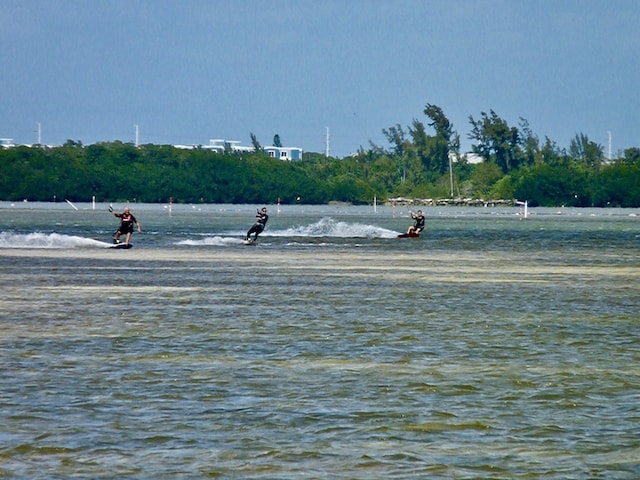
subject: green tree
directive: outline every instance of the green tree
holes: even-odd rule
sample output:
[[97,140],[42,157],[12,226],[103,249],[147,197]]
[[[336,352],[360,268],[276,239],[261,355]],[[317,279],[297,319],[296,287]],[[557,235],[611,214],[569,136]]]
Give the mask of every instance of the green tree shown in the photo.
[[629,148],[624,150],[624,157],[620,160],[622,163],[633,164],[640,164],[640,148],[636,147],[632,147],[634,148]]
[[557,147],[556,143],[552,141],[547,137],[546,137],[545,141],[540,150],[540,154],[537,158],[536,164],[545,164],[553,166],[567,165],[567,157],[565,153]]
[[519,130],[515,127],[509,127],[508,123],[497,115],[492,109],[489,114],[481,111],[481,119],[475,120],[471,115],[469,119],[472,129],[468,136],[468,138],[476,142],[472,147],[473,152],[483,157],[485,161],[497,164],[501,169],[503,173],[507,173],[512,170],[518,168],[522,162],[523,157],[520,145],[521,141]]
[[593,201],[589,190],[588,173],[575,167],[565,167],[545,165],[538,165],[533,167],[523,169],[518,179],[515,183],[514,193],[516,198],[527,200],[531,206],[590,206]]
[[251,132],[250,135],[251,141],[255,152],[259,152],[263,151],[263,149],[258,140],[255,134]]
[[523,118],[520,118],[519,129],[519,137],[522,153],[522,160],[519,164],[519,166],[527,165],[531,165],[542,162],[542,157],[539,139],[532,131],[527,120]]
[[491,190],[492,186],[503,177],[502,170],[495,164],[490,162],[486,162],[477,165],[474,171],[470,176],[471,184],[472,182],[474,196],[487,196]]
[[569,154],[574,160],[591,168],[599,168],[604,160],[604,151],[603,147],[589,140],[587,134],[579,133],[570,141]]
[[396,124],[396,126],[388,129],[383,129],[382,131],[385,136],[387,140],[393,147],[392,154],[402,157],[405,154],[408,144],[404,130],[400,124]]
[[640,163],[629,163],[621,161],[608,166],[604,167],[594,182],[594,206],[603,207],[613,206],[614,207],[636,207],[640,205]]
[[413,142],[405,147],[405,151],[417,156],[420,160],[426,172],[430,172],[433,168],[433,165],[431,151],[431,139],[427,134],[424,125],[416,119],[414,119],[410,128],[409,126],[409,133]]
[[445,115],[442,109],[438,106],[431,104],[427,104],[424,109],[424,113],[432,120],[428,125],[435,130],[435,136],[431,138],[430,145],[430,154],[435,165],[436,171],[442,175],[449,170],[449,155],[453,152],[459,153],[459,141],[451,123]]

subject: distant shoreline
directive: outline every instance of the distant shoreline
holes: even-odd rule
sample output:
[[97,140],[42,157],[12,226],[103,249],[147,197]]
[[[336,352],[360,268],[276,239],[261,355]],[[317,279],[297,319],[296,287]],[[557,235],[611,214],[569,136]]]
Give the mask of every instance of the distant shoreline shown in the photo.
[[512,207],[518,205],[517,200],[513,199],[497,199],[487,200],[483,199],[461,198],[429,199],[409,198],[400,197],[396,198],[391,198],[386,201],[384,205],[393,206],[448,206],[491,207],[501,206]]

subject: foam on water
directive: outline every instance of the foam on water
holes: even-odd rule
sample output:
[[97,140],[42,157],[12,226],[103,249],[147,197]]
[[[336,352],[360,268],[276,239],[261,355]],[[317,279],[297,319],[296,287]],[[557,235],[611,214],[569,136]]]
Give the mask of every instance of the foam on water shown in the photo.
[[24,234],[4,231],[0,233],[0,248],[58,249],[71,248],[110,248],[111,244],[97,240],[78,236],[53,233],[46,233],[36,232]]
[[374,225],[337,221],[329,217],[325,217],[319,221],[310,225],[294,227],[270,233],[273,236],[296,237],[325,237],[348,238],[395,238],[399,234],[397,232]]
[[[370,224],[355,223],[335,220],[327,216],[314,223],[304,225],[272,230],[268,229],[261,235],[261,240],[266,237],[289,238],[370,238],[397,238],[398,232],[385,228]],[[4,230],[0,235],[0,248],[26,249],[48,249],[107,248],[111,247],[112,243],[79,236],[56,233],[33,232],[29,233],[18,233]],[[226,232],[222,234],[206,234],[200,239],[188,239],[171,242],[172,244],[182,246],[210,246],[219,247],[236,246],[240,244],[246,232],[243,230]],[[154,235],[154,232],[147,232],[146,236]]]
[[218,246],[222,247],[227,246],[236,246],[241,244],[241,239],[236,236],[221,236],[217,235],[212,237],[206,237],[202,239],[198,240],[193,240],[191,239],[179,241],[175,243],[176,245],[189,246]]
[[[260,235],[261,241],[268,237],[281,238],[307,238],[311,239],[324,238],[397,238],[398,232],[374,225],[341,221],[337,221],[329,217],[325,217],[318,221],[307,225],[272,230],[268,228]],[[233,231],[221,235],[207,236],[201,239],[190,239],[178,241],[175,245],[192,246],[216,246],[221,247],[238,245],[246,233],[245,231]]]

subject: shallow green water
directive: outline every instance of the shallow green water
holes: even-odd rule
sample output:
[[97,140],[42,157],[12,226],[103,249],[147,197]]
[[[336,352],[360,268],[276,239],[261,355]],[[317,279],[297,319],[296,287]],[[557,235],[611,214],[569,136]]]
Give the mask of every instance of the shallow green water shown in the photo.
[[135,248],[124,251],[106,249],[115,220],[83,204],[78,212],[64,205],[0,205],[0,405],[0,478],[29,478],[638,478],[640,474],[640,319],[640,237],[637,210],[532,210],[530,219],[520,220],[511,209],[426,209],[429,230],[421,240],[393,238],[409,224],[406,211],[367,207],[285,207],[273,216],[257,246],[245,247],[238,242],[253,219],[253,206],[176,206],[134,205],[145,233],[134,235]]

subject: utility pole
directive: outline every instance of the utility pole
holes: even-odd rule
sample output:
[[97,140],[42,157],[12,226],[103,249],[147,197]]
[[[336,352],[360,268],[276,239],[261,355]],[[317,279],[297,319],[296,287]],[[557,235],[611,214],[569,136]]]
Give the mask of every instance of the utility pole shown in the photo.
[[325,152],[325,157],[327,157],[328,159],[330,152],[330,138],[329,127],[326,127],[326,133]]
[[454,186],[453,182],[452,163],[452,154],[450,151],[448,154],[449,166],[450,180],[450,184],[451,198],[454,198]]

